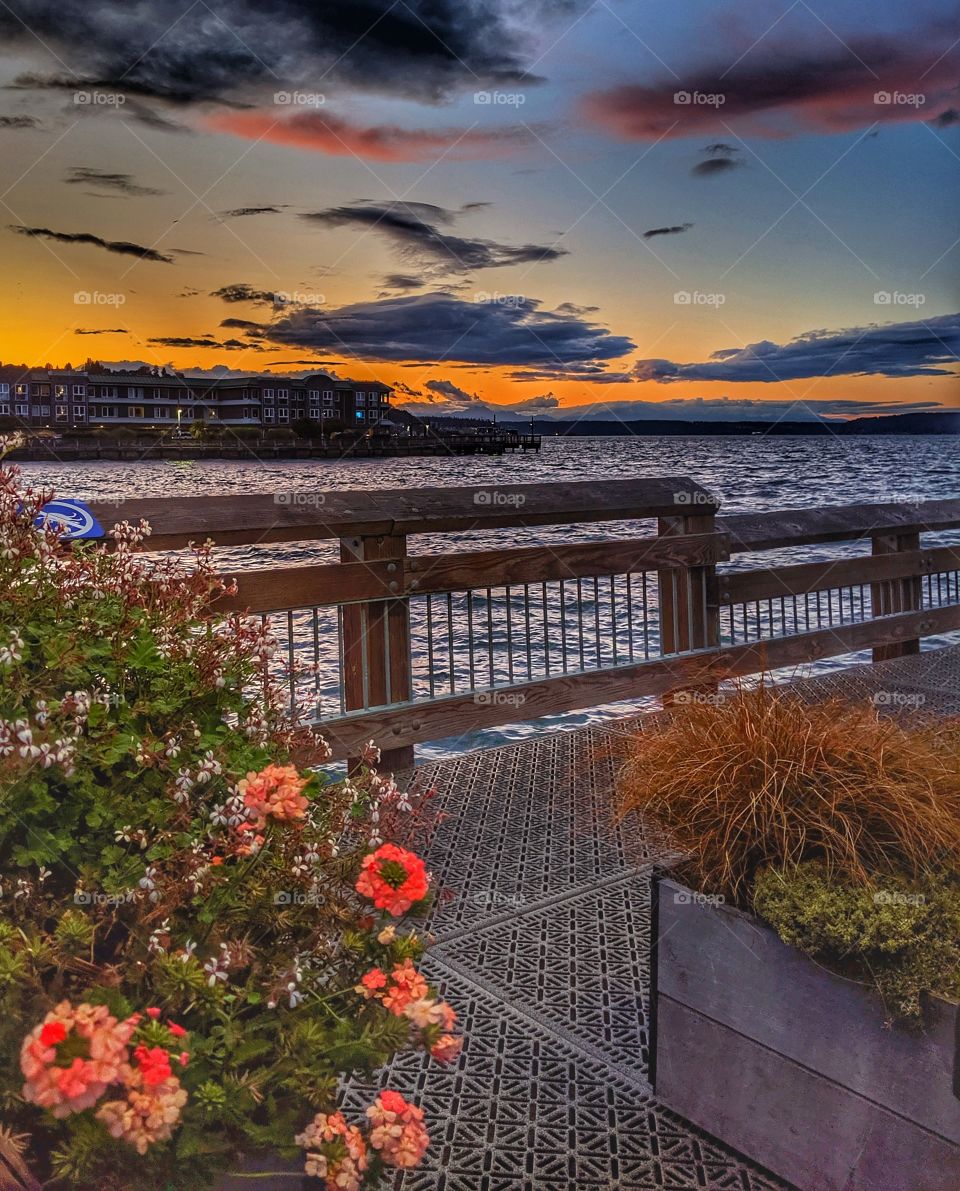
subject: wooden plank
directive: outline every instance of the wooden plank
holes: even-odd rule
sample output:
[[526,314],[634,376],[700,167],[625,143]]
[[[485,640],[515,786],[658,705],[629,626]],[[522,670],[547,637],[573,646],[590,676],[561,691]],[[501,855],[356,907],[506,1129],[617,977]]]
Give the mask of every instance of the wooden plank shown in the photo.
[[720,574],[717,580],[717,602],[724,606],[852,585],[869,583],[875,580],[893,579],[960,569],[960,547],[949,546],[926,550],[912,549],[903,552],[861,556],[857,558],[798,564]]
[[657,999],[657,1097],[666,1107],[796,1187],[814,1191],[955,1191],[960,1185],[960,1147],[780,1055],[665,996]]
[[[348,710],[408,701],[411,693],[409,604],[405,598],[345,604],[342,612],[344,700]],[[363,566],[369,563],[395,564],[400,569],[406,554],[406,538],[402,535],[382,535],[341,539],[341,556],[347,565]],[[410,766],[415,762],[412,742],[382,748],[381,763],[384,769],[394,770]],[[360,765],[359,751],[367,737],[358,741],[356,751],[348,759],[353,770]]]
[[658,537],[626,540],[613,540],[449,554],[408,556],[405,567],[404,589],[411,593],[430,593],[616,574],[711,563],[727,557],[726,540],[723,535],[706,532],[671,538]]
[[690,890],[664,877],[659,881],[657,991],[684,1005],[949,1140],[960,1145],[960,1107],[952,1089],[959,1007],[939,998],[926,998],[923,1032],[900,1026],[885,1028],[888,1013],[876,991],[833,974],[785,943],[762,922],[729,906],[700,904]]
[[431,740],[510,722],[524,722],[550,714],[712,684],[723,680],[806,663],[919,636],[926,636],[960,628],[960,605],[889,616],[756,643],[711,649],[660,659],[559,676],[497,689],[509,690],[512,700],[491,699],[486,691],[454,695],[397,708],[382,707],[354,716],[341,717],[328,723],[337,759],[347,754],[342,750],[373,737],[382,748]]
[[[919,608],[922,600],[922,587],[920,578],[915,575],[876,582],[871,585],[871,601],[874,615],[885,615]],[[920,537],[918,533],[899,533],[874,536],[872,540],[873,556],[882,558],[897,557],[906,552],[914,552],[919,549]],[[889,645],[876,646],[873,651],[873,662],[879,662],[898,657],[914,655],[920,653],[920,642],[918,638]]]
[[235,576],[238,589],[236,595],[219,597],[212,606],[215,612],[238,611],[261,612],[282,611],[319,605],[331,605],[393,596],[400,590],[402,564],[385,562],[348,562],[336,564],[313,565],[244,571]]
[[702,487],[685,477],[663,478],[638,477],[633,479],[536,484],[469,486],[379,490],[296,492],[284,490],[271,494],[243,494],[181,498],[145,498],[114,502],[91,502],[91,509],[103,525],[111,526],[121,517],[132,522],[145,518],[154,530],[143,546],[151,550],[179,549],[192,541],[212,540],[216,545],[226,545],[367,536],[478,530],[486,528],[653,518],[688,507],[715,509],[719,501]]
[[717,528],[730,534],[732,552],[759,551],[800,544],[810,544],[862,539],[886,532],[921,533],[960,527],[960,499],[931,501],[831,506],[721,516],[717,520]]

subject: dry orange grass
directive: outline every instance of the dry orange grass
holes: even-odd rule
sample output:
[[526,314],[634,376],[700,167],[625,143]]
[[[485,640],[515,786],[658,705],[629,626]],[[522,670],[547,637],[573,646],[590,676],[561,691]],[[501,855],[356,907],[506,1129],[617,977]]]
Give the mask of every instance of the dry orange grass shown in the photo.
[[960,720],[917,721],[907,724],[879,717],[872,705],[832,701],[805,705],[796,697],[763,685],[730,693],[723,701],[697,701],[677,707],[666,727],[640,734],[632,741],[617,785],[621,812],[636,810],[661,824],[686,855],[685,873],[703,890],[746,904],[754,874],[765,864],[788,866],[814,858],[859,881],[891,870],[911,876],[960,863]]

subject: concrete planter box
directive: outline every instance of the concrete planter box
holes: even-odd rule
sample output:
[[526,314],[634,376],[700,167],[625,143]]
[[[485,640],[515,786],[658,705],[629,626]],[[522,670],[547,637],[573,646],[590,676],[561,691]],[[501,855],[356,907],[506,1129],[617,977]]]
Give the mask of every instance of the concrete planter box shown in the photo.
[[658,1097],[667,1107],[803,1191],[959,1191],[960,1181],[960,1010],[957,1004],[932,997],[926,1006],[923,1032],[884,1027],[884,1008],[875,993],[825,970],[782,941],[756,918],[726,906],[711,904],[664,875],[654,877],[651,964],[651,1079]]

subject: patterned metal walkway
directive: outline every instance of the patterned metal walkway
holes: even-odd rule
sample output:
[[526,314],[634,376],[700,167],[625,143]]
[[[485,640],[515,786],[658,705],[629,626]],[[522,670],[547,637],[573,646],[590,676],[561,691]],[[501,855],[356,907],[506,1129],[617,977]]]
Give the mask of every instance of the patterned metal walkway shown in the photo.
[[[423,1166],[397,1180],[404,1191],[783,1191],[785,1186],[658,1105],[646,1080],[649,868],[669,851],[664,840],[634,820],[618,824],[612,818],[610,793],[625,724],[553,735],[420,767],[408,778],[415,788],[434,788],[445,817],[427,856],[437,886],[443,892],[429,925],[438,940],[424,966],[459,1012],[467,1042],[457,1064],[447,1068],[406,1055],[377,1080],[413,1097],[426,1110],[433,1143]],[[960,713],[960,646],[795,683],[798,693],[869,698],[892,711],[917,705],[938,713]],[[359,1112],[369,1100],[370,1088],[352,1085],[346,1103]]]

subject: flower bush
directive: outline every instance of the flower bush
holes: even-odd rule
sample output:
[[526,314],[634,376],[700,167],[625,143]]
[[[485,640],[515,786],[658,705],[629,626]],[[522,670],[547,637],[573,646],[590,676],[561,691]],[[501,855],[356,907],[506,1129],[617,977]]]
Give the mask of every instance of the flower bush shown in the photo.
[[421,860],[409,847],[429,825],[429,807],[402,797],[369,745],[361,775],[332,784],[315,771],[330,754],[313,728],[288,721],[268,628],[248,617],[212,613],[210,604],[224,589],[203,546],[186,562],[142,555],[148,526],[118,525],[113,549],[92,542],[63,546],[52,529],[35,527],[37,512],[52,494],[21,490],[15,469],[0,469],[0,1132],[0,1185],[154,1189],[204,1187],[255,1151],[298,1157],[329,1188],[372,1187],[387,1167],[415,1165],[428,1145],[421,1112],[390,1088],[382,1091],[364,1119],[350,1123],[337,1111],[338,1087],[345,1073],[374,1071],[402,1049],[421,1048],[442,1062],[457,1057],[456,1016],[416,970],[425,940],[415,926],[398,930],[398,918],[423,908],[430,882]]

